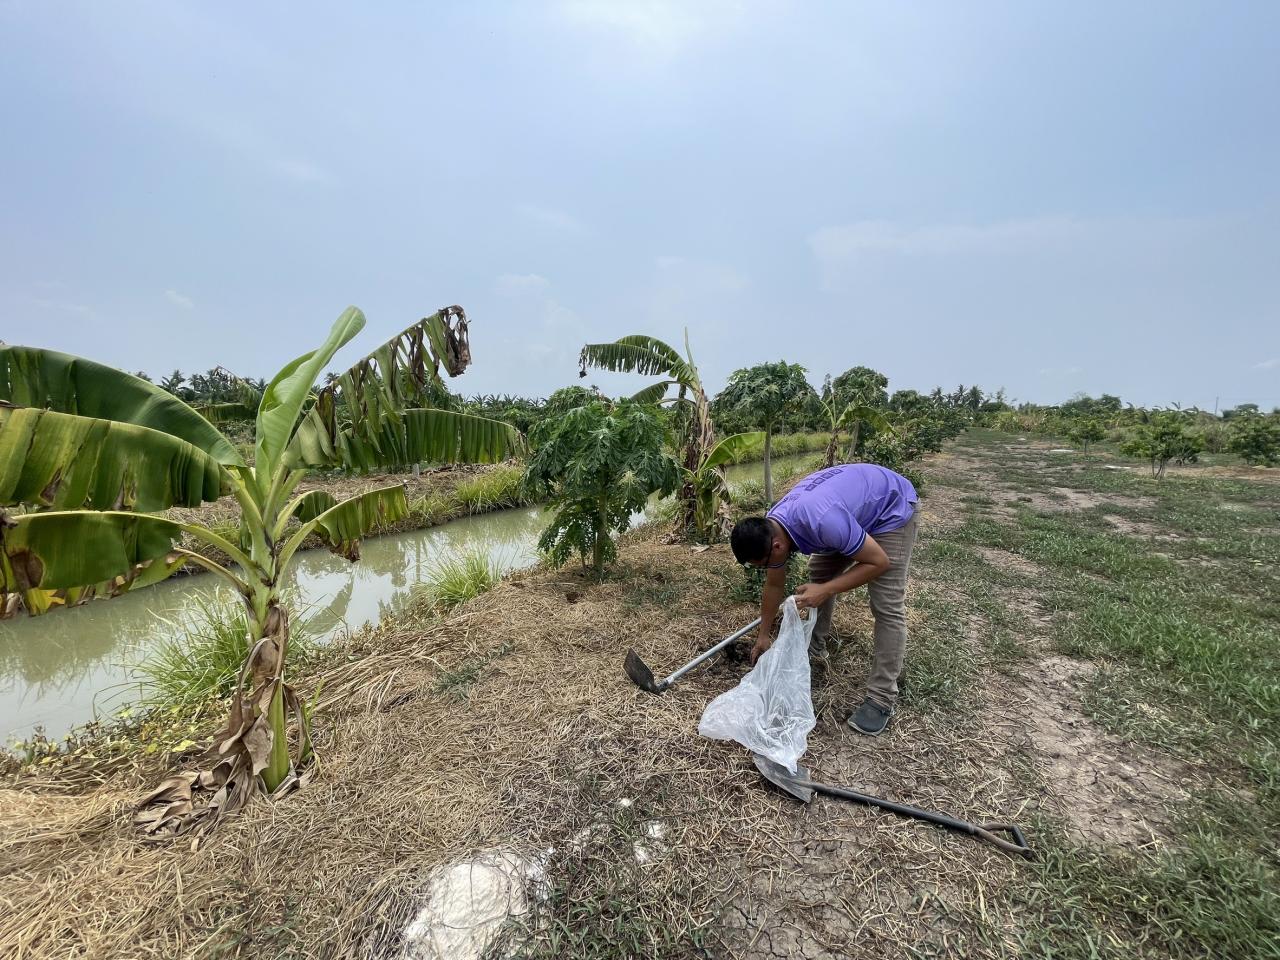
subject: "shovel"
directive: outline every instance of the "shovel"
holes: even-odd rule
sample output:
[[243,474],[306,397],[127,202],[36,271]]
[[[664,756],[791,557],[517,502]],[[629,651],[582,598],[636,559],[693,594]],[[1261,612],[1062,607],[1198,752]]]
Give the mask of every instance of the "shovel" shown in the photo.
[[629,649],[624,662],[624,672],[640,688],[651,693],[662,693],[689,671],[720,651],[726,648],[759,625],[762,620],[758,618],[723,640],[677,670],[660,682],[656,681],[652,671],[633,649]]
[[[805,767],[797,765],[797,772],[793,775],[783,766],[758,754],[753,754],[755,764],[764,777],[776,786],[807,804],[812,800],[815,791],[833,796],[882,808],[903,816],[920,819],[944,827],[966,833],[988,842],[1009,853],[1031,859],[1034,855],[1017,825],[998,823],[989,823],[981,826],[940,814],[878,798],[837,787],[811,781]],[[992,831],[1007,831],[1013,838],[1013,843],[998,836]]]

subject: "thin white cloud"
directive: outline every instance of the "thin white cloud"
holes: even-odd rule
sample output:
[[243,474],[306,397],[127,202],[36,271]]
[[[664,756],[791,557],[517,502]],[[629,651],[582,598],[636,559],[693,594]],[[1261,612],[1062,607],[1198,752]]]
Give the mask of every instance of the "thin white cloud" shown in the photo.
[[1277,357],[1262,361],[1254,365],[1252,369],[1268,370],[1280,367],[1280,357]]
[[539,225],[557,232],[574,235],[585,235],[588,231],[586,225],[565,211],[550,207],[527,203],[517,205],[517,213]]
[[170,302],[184,309],[188,310],[193,309],[195,305],[193,300],[177,291],[172,289],[166,289],[163,294]]
[[93,318],[97,316],[97,311],[91,306],[78,303],[40,298],[31,298],[29,301],[32,305],[41,309],[78,315],[87,318]]
[[543,292],[549,288],[550,282],[545,278],[535,273],[523,274],[515,274],[507,273],[499,276],[495,284],[497,292],[502,295],[512,297]]

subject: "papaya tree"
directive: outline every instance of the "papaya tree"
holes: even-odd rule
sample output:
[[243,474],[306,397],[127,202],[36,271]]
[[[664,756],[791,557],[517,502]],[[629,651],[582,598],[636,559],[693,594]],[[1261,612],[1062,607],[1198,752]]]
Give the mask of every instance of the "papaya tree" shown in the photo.
[[588,556],[597,577],[602,577],[605,565],[616,557],[615,535],[626,531],[634,514],[644,509],[651,494],[671,494],[680,478],[677,462],[665,450],[666,432],[653,407],[626,400],[614,402],[594,398],[570,408],[561,416],[538,423],[530,435],[533,452],[525,473],[525,487],[535,498],[548,500],[555,513],[539,541],[539,548],[555,566],[562,566],[575,551],[586,564]]
[[872,368],[864,366],[856,366],[847,370],[830,382],[829,398],[841,405],[856,404],[882,408],[888,403],[888,377]]
[[772,436],[781,418],[804,404],[815,392],[806,378],[804,366],[779,361],[766,363],[735,371],[730,377],[724,390],[717,396],[716,403],[727,411],[741,413],[751,425],[764,428],[764,480],[766,501],[772,505],[771,448]]
[[[629,335],[611,343],[588,344],[583,347],[580,356],[580,377],[586,377],[588,367],[647,375],[658,375],[663,378],[630,398],[637,403],[664,403],[673,405],[677,416],[683,480],[677,495],[680,508],[678,523],[681,531],[696,530],[700,536],[710,539],[722,535],[727,528],[727,516],[721,515],[707,526],[699,525],[698,494],[693,481],[715,441],[715,432],[708,399],[692,356],[686,331],[684,357],[663,341],[644,335]],[[728,489],[722,466],[717,475],[707,474],[707,481]],[[674,389],[674,396],[667,396]]]
[[[440,383],[439,366],[455,377],[470,363],[466,319],[460,307],[448,307],[411,326],[317,392],[312,388],[333,356],[365,326],[365,316],[353,307],[342,313],[321,345],[291,361],[265,386],[256,409],[255,462],[248,466],[231,442],[194,409],[162,388],[117,369],[50,350],[0,345],[0,508],[17,508],[0,516],[0,600],[38,614],[54,603],[114,594],[161,580],[187,562],[202,567],[232,586],[247,614],[249,654],[242,668],[226,725],[213,739],[202,769],[168,779],[145,803],[138,820],[149,833],[205,830],[260,790],[277,796],[297,786],[312,752],[305,709],[285,674],[290,628],[280,593],[296,551],[312,536],[352,561],[359,558],[359,538],[408,512],[402,483],[373,489],[340,501],[321,489],[297,493],[301,480],[314,468],[385,469],[423,461],[493,462],[506,458],[521,442],[515,429],[497,421],[416,406],[417,398]],[[230,494],[242,511],[238,537],[157,514],[174,506],[195,506]],[[288,717],[298,720],[293,749],[288,737]]]

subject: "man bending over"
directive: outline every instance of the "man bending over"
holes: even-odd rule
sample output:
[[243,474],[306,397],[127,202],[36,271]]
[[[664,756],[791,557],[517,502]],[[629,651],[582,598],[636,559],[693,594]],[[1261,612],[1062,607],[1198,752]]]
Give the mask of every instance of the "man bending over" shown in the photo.
[[864,699],[847,721],[857,732],[876,736],[885,730],[896,703],[906,641],[905,594],[911,554],[916,537],[916,488],[903,476],[874,464],[852,464],[823,469],[804,478],[764,516],[740,520],[731,533],[731,546],[738,563],[767,569],[758,637],[751,654],[752,663],[771,646],[773,625],[785,593],[785,568],[793,551],[809,555],[809,583],[800,586],[795,595],[798,609],[818,608],[813,643],[829,642],[835,595],[866,585],[874,621],[874,651]]

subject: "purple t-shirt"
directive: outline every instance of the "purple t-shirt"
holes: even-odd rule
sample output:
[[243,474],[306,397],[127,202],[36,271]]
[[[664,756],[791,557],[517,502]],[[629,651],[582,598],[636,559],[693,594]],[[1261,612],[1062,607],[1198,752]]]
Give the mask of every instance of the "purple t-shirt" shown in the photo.
[[803,479],[766,514],[784,527],[801,554],[836,553],[849,556],[861,549],[867,536],[891,531],[906,525],[913,515],[918,496],[914,487],[905,477],[875,464],[849,464],[821,470]]

